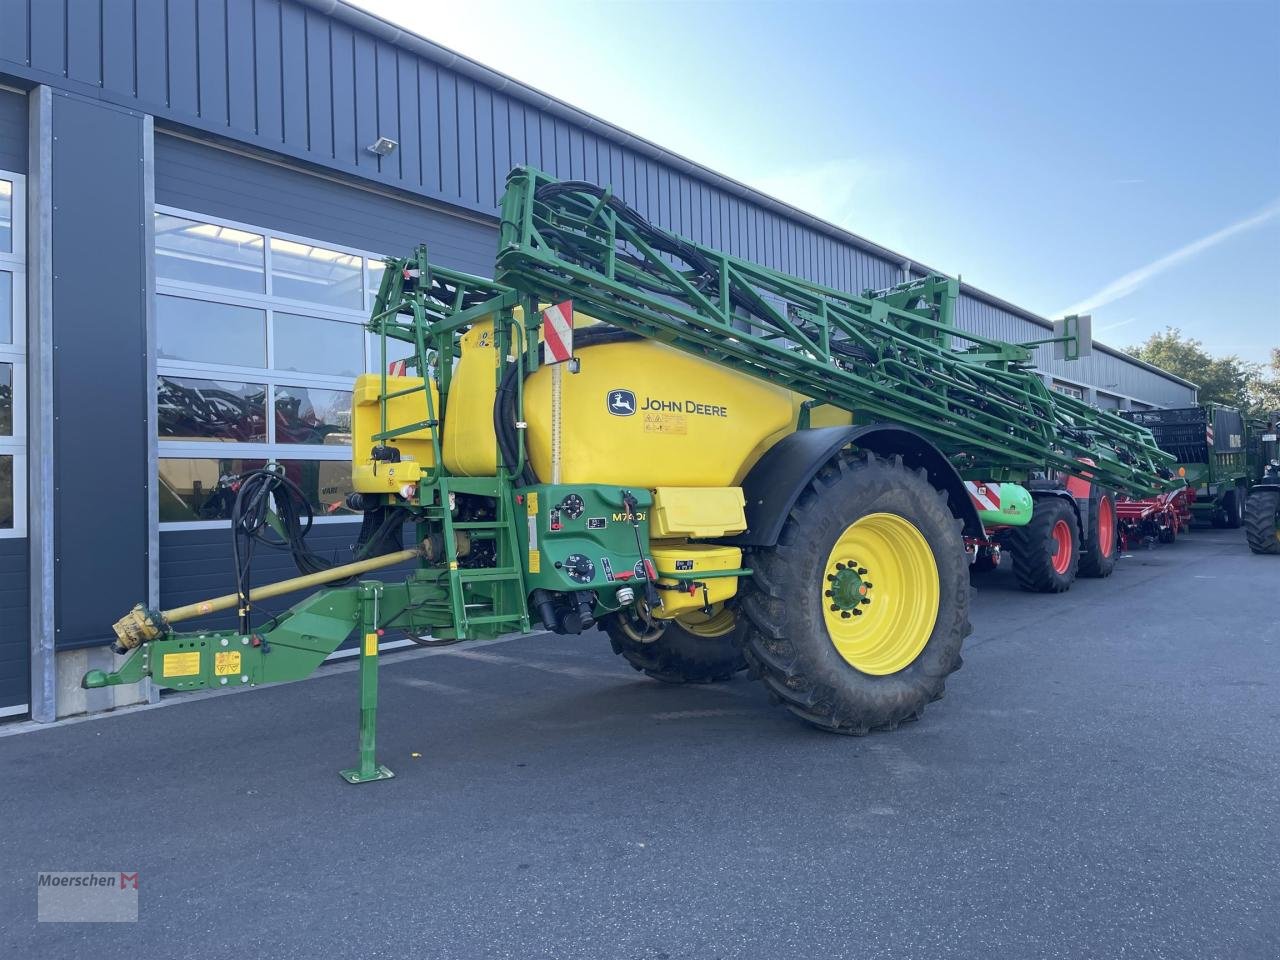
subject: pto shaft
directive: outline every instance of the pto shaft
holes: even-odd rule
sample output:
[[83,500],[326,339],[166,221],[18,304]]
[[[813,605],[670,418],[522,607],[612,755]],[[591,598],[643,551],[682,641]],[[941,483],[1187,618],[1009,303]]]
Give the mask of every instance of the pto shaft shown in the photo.
[[[148,610],[140,604],[113,626],[118,640],[118,653],[157,638],[167,631],[169,625],[235,607],[240,599],[238,594],[234,593],[157,613]],[[268,599],[391,566],[417,557],[420,553],[416,547],[367,559],[251,589],[248,596],[251,602]]]

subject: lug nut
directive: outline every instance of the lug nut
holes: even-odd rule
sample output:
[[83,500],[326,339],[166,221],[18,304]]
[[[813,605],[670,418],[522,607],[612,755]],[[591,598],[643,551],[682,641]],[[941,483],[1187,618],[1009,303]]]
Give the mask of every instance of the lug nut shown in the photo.
[[863,605],[868,605],[872,602],[870,598],[863,597],[859,602]]
[[848,611],[844,611],[841,615],[843,619],[847,619],[851,617],[851,613]]
[[832,590],[828,590],[824,592],[824,596],[828,597],[832,597],[833,595]]
[[858,576],[863,576],[867,574],[867,569],[860,566],[857,570]]
[[854,616],[861,616],[862,612],[860,609],[856,608],[851,611]]
[[834,612],[838,611],[840,609],[838,605],[834,604],[830,604],[830,609],[833,613]]

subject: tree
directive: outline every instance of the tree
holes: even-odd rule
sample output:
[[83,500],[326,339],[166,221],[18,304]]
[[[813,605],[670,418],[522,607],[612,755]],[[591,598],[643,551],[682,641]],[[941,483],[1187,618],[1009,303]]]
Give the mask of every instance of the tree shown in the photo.
[[1256,415],[1268,415],[1280,411],[1280,347],[1272,347],[1270,361],[1265,369],[1260,369],[1250,388],[1252,402],[1252,412]]
[[1143,344],[1127,348],[1126,353],[1199,385],[1199,402],[1215,402],[1240,408],[1248,408],[1260,379],[1260,365],[1244,362],[1235,354],[1216,358],[1205,350],[1201,341],[1183,335],[1180,329],[1168,326],[1164,331],[1152,334]]

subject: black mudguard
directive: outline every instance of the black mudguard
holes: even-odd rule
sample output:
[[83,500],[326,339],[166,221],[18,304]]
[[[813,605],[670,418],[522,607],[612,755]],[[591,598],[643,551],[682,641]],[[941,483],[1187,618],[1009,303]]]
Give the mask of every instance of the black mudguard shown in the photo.
[[943,454],[925,437],[907,428],[891,424],[871,424],[862,426],[828,427],[796,431],[775,444],[753,467],[743,482],[747,531],[725,541],[742,546],[767,547],[775,545],[793,505],[820,468],[846,446],[853,445],[886,458],[901,456],[907,468],[925,468],[930,484],[947,493],[951,512],[964,521],[965,535],[984,537],[984,529],[960,476]]

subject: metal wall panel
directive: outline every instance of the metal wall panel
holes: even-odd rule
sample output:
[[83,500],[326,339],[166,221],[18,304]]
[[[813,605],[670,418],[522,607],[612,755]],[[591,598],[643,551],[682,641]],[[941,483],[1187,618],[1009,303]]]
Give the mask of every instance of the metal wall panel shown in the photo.
[[28,101],[25,95],[0,89],[0,169],[26,174],[28,165]]
[[0,539],[0,711],[12,706],[29,703],[30,661],[28,608],[28,541],[24,538]]
[[59,647],[102,642],[127,599],[147,596],[147,509],[150,487],[145,430],[127,426],[146,424],[146,261],[143,156],[144,119],[140,114],[66,94],[53,94],[52,194],[52,261],[60,265],[52,280],[54,456],[55,489],[54,526],[56,643]]
[[[663,226],[761,263],[854,292],[898,282],[901,267],[896,255],[661,150],[657,147],[348,8],[302,0],[110,0],[110,16],[97,15],[109,0],[8,0],[0,6],[0,69],[35,81],[91,86],[97,96],[153,112],[156,116],[492,217],[508,167],[529,162],[557,175],[605,183]],[[1191,390],[1111,355],[1057,373],[1167,403],[1189,402]],[[976,296],[982,309],[964,313],[983,332],[1032,330],[1017,340],[1043,337],[1045,328]],[[400,148],[387,158],[374,156],[365,148],[381,135],[400,141]]]
[[26,65],[29,64],[29,29],[28,0],[0,0],[0,23],[3,27],[0,31],[0,60]]

